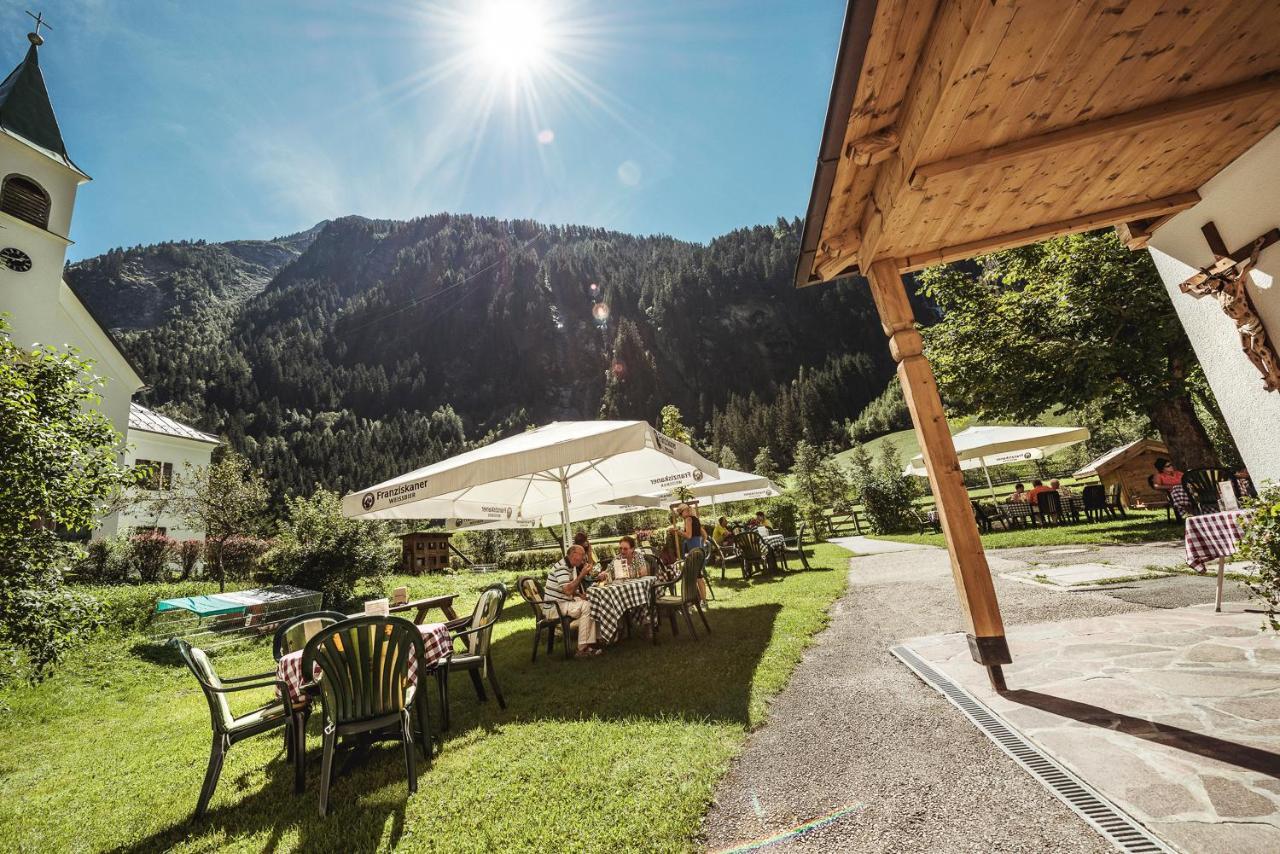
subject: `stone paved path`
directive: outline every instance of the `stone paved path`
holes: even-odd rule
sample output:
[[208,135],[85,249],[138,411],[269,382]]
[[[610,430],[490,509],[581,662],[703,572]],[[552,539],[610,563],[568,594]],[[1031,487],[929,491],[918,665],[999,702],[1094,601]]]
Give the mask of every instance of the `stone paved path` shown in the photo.
[[[835,606],[832,623],[805,656],[788,686],[773,703],[768,725],[754,733],[722,782],[703,826],[705,846],[715,851],[776,834],[844,808],[852,810],[823,827],[766,850],[781,851],[989,852],[994,851],[1104,852],[1111,849],[1100,837],[996,748],[938,694],[926,686],[887,652],[890,645],[907,638],[961,629],[961,621],[945,550],[918,549],[852,559],[849,591]],[[1098,593],[1056,593],[996,577],[996,585],[1008,623],[1027,623],[1130,611],[1144,608]],[[991,561],[996,573],[1023,565],[994,556]]]

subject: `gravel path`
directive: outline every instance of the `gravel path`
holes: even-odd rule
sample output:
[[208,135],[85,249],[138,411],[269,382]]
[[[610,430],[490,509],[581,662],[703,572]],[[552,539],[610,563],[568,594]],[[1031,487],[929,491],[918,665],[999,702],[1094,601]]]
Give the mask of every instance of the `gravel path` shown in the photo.
[[[714,851],[773,836],[850,806],[857,808],[823,826],[769,847],[767,851],[1100,852],[1112,850],[1099,836],[977,731],[959,712],[888,653],[892,644],[911,637],[961,630],[961,619],[945,551],[921,550],[851,559],[850,590],[834,607],[832,625],[819,636],[770,710],[770,723],[754,734],[720,786],[703,826],[703,843]],[[1143,610],[1146,606],[1097,593],[1057,593],[996,577],[996,584],[1007,625]],[[993,574],[1026,565],[992,556]]]

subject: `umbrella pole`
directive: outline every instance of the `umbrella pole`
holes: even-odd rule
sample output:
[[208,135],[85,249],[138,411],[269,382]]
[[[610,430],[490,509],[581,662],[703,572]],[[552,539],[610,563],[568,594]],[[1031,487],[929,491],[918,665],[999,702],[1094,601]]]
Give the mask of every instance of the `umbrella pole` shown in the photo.
[[560,485],[562,501],[562,529],[563,549],[566,556],[570,544],[569,525],[569,497],[566,473],[561,471]]
[[996,497],[990,476],[985,461],[984,457],[980,459],[991,497],[994,503],[996,501]]

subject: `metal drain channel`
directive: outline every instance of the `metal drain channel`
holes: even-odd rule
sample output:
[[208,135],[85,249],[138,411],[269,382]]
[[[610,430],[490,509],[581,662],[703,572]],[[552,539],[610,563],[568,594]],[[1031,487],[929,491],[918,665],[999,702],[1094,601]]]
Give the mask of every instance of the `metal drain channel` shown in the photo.
[[968,692],[931,666],[907,647],[899,645],[891,648],[890,652],[955,706],[998,746],[1118,849],[1136,854],[1176,853],[1113,803],[1031,744],[1023,736],[1012,729]]

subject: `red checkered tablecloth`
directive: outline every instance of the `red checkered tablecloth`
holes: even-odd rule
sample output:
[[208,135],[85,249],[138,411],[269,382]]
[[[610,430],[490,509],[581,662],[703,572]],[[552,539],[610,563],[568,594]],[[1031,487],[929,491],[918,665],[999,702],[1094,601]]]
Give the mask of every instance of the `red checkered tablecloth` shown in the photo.
[[[452,651],[452,637],[446,625],[442,623],[416,625],[423,637],[425,654],[429,663],[433,664]],[[298,650],[282,657],[277,666],[277,678],[288,686],[292,700],[296,703],[305,701],[305,695],[302,688],[305,683],[301,671],[303,650]],[[408,671],[408,682],[415,685],[417,680],[418,663],[415,658],[410,661]],[[313,679],[318,679],[322,673],[318,663],[314,667]]]
[[1185,517],[1185,542],[1188,565],[1202,571],[1206,562],[1219,558],[1225,558],[1236,552],[1242,534],[1239,521],[1251,513],[1247,510],[1232,510],[1223,512]]

